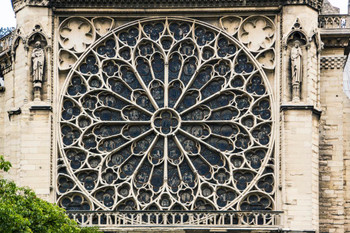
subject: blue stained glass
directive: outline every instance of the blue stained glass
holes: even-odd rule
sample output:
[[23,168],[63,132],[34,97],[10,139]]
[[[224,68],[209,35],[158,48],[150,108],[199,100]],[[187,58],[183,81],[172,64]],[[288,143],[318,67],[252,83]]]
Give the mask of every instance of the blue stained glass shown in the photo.
[[98,54],[102,55],[106,55],[108,57],[114,57],[116,55],[116,51],[115,48],[116,44],[114,40],[115,39],[110,39],[105,42],[105,45],[100,46],[97,50]]
[[214,177],[217,181],[219,184],[223,184],[227,182],[230,176],[228,172],[224,169],[219,169],[214,175]]
[[231,120],[239,114],[238,110],[234,108],[230,107],[226,108],[223,108],[212,113],[210,118],[208,119],[213,120]]
[[220,57],[224,57],[229,55],[233,55],[236,51],[236,46],[232,44],[229,44],[228,40],[224,38],[220,38],[218,42],[218,54]]
[[164,50],[169,50],[171,47],[172,43],[172,39],[168,38],[170,39],[165,39],[161,41],[162,46]]
[[195,34],[197,38],[197,41],[198,45],[202,46],[215,39],[215,34],[213,32],[209,31],[206,29],[202,27],[197,27],[195,30]]
[[209,178],[211,177],[211,173],[210,170],[211,172],[209,165],[204,162],[200,157],[197,157],[193,159],[192,162],[196,169],[199,174],[199,175],[203,176],[207,178]]
[[214,51],[210,48],[207,48],[203,49],[202,57],[206,60],[207,60],[214,56]]
[[143,95],[139,95],[136,100],[136,103],[140,106],[150,111],[154,111],[154,108],[151,103],[148,96],[145,94],[141,94]]
[[250,142],[249,136],[245,136],[240,134],[239,136],[238,134],[237,140],[235,142],[235,146],[239,148],[244,149],[248,148],[248,146]]
[[117,178],[117,176],[113,171],[112,169],[108,169],[107,168],[106,173],[105,172],[102,176],[104,180],[105,180],[107,184],[111,184],[114,183],[114,182]]
[[153,185],[153,189],[156,193],[158,191],[163,184],[164,170],[163,166],[158,166],[156,167],[155,167],[152,175],[151,182],[152,187]]
[[236,198],[237,194],[233,191],[229,189],[225,188],[221,188],[217,190],[218,199],[217,200],[217,204],[222,207],[226,206],[227,204],[228,203],[232,201]]
[[180,96],[182,92],[181,88],[179,87],[174,85],[169,88],[169,106],[172,107],[173,107],[175,103]]
[[127,99],[130,99],[131,92],[129,88],[121,81],[116,79],[112,79],[112,78],[108,80],[108,84],[109,84],[113,92],[115,92],[117,94],[122,96]]
[[238,63],[235,66],[235,72],[237,73],[241,73],[243,72],[248,73],[252,72],[254,68],[252,64],[248,62],[248,59],[246,55],[239,55],[236,62]]
[[219,150],[224,152],[225,151],[229,151],[233,149],[233,147],[230,142],[230,141],[223,139],[214,135],[211,135],[208,139],[204,140],[208,143]]
[[62,130],[63,138],[63,143],[67,145],[72,145],[80,135],[80,132],[78,130],[71,128],[73,127],[67,126],[63,126],[61,130]]
[[125,43],[126,43],[130,46],[132,46],[136,45],[137,40],[139,32],[138,29],[134,28],[132,28],[127,31],[119,34],[119,39]]
[[251,81],[247,86],[247,91],[251,93],[254,93],[258,95],[262,95],[265,94],[266,91],[261,79],[259,76],[254,76],[251,80]]
[[133,156],[132,158],[128,160],[129,161],[122,166],[121,167],[120,171],[120,175],[123,179],[124,178],[128,177],[133,174],[136,168],[140,162],[141,159],[142,158]]
[[180,150],[176,144],[173,140],[174,139],[170,139],[169,141],[168,152],[168,156],[173,160],[177,160],[179,159],[181,155],[181,151]]
[[207,160],[210,164],[214,166],[215,165],[221,166],[223,165],[223,161],[219,153],[212,150],[210,150],[204,146],[201,147],[200,155]]
[[108,76],[112,76],[116,74],[118,71],[118,66],[112,61],[108,61],[105,65],[104,63],[103,70]]
[[89,80],[89,85],[94,88],[98,88],[101,87],[102,83],[101,82],[98,78],[91,78],[90,82]]
[[95,148],[97,144],[96,143],[95,137],[93,136],[87,136],[89,137],[84,137],[83,140],[84,148],[87,149]]
[[[268,198],[264,195],[253,194],[249,196],[244,200],[243,201],[241,205],[241,210],[247,211],[256,210],[271,210],[271,203]],[[263,221],[259,216],[258,220],[260,223],[261,225]]]
[[208,85],[203,88],[201,92],[202,94],[202,98],[205,99],[214,94],[220,91],[222,87],[225,82],[225,80],[223,79],[214,79],[216,80],[212,80]]
[[152,65],[152,66],[155,78],[164,82],[164,61],[162,56],[158,53],[157,53],[153,56]]
[[249,98],[246,96],[241,96],[236,98],[237,107],[240,109],[244,109],[249,107],[250,103]]
[[126,107],[128,108],[123,108],[122,115],[123,113],[124,119],[127,119],[131,121],[141,121],[150,120],[151,117],[147,114],[146,114],[139,109],[134,107]]
[[195,51],[195,46],[194,44],[185,42],[186,43],[182,43],[180,47],[180,50],[181,54],[189,56],[193,55],[195,53],[194,49]]
[[68,87],[68,94],[72,96],[79,94],[84,94],[87,90],[86,85],[82,81],[80,77],[76,76],[77,77],[73,77],[71,83]]
[[153,45],[151,43],[148,43],[140,45],[139,50],[141,55],[144,56],[151,55],[154,51]]
[[189,91],[184,96],[179,107],[178,108],[179,112],[181,112],[189,107],[190,107],[196,103],[199,98],[199,93],[195,91]]
[[141,77],[144,83],[147,85],[152,81],[152,76],[150,66],[146,60],[145,62],[145,60],[141,58],[137,60],[137,70]]
[[242,157],[231,157],[231,161],[235,168],[240,168],[242,166],[243,162],[244,161]]
[[141,187],[148,182],[151,173],[152,167],[148,162],[146,159],[145,161],[142,165],[143,169],[139,171],[136,175],[135,182],[137,187]]
[[137,79],[135,75],[131,70],[126,67],[121,67],[121,75],[123,80],[133,89],[137,89],[142,88]]
[[151,84],[155,86],[151,88],[151,93],[154,99],[157,103],[159,107],[163,107],[164,105],[164,88],[162,84],[158,82],[155,82]]
[[231,82],[231,85],[236,88],[241,87],[244,85],[244,81],[243,78],[238,76],[239,77],[235,77]]
[[88,190],[92,190],[95,187],[97,179],[98,176],[96,172],[92,172],[92,171],[90,172],[80,172],[77,176],[78,180],[83,183],[84,187]]
[[64,110],[62,112],[62,118],[66,120],[69,120],[73,118],[74,117],[78,116],[80,113],[81,112],[79,107],[75,106],[72,101],[68,100],[67,99],[64,103]]
[[83,163],[84,162],[86,158],[86,154],[85,153],[81,151],[72,150],[68,150],[66,151],[67,157],[70,161],[70,164],[72,169],[76,169],[80,168]]
[[235,98],[235,95],[233,93],[227,92],[222,92],[221,95],[215,98],[212,98],[207,101],[205,101],[206,105],[207,105],[211,108],[214,109],[225,106],[229,105],[231,101]]
[[215,68],[215,72],[216,70],[219,74],[219,75],[223,76],[227,74],[229,71],[230,73],[230,65],[228,63],[224,62],[220,62]]
[[100,108],[94,111],[95,116],[103,121],[115,121],[122,120],[122,118],[120,112],[118,111],[113,110],[105,108]]
[[147,35],[153,40],[155,40],[159,39],[159,38],[162,33],[164,29],[164,27],[163,23],[157,23],[155,24],[147,24],[144,26],[144,30]]
[[74,184],[69,178],[65,177],[60,177],[58,180],[59,188],[59,192],[64,193],[68,191],[74,187]]
[[169,27],[171,32],[174,36],[175,39],[178,40],[182,39],[190,30],[190,28],[189,24],[185,23],[171,23]]
[[120,56],[126,60],[129,60],[131,57],[130,49],[126,47],[126,48],[121,49],[119,53],[120,53]]
[[88,56],[85,61],[80,67],[80,71],[85,74],[94,74],[98,73],[99,70],[96,62],[96,58],[93,56]]
[[182,73],[180,78],[184,85],[187,85],[190,80],[195,72],[196,72],[197,67],[196,60],[194,58],[188,59],[190,60],[185,61],[183,68]]
[[248,172],[242,172],[241,171],[234,173],[234,177],[237,182],[236,185],[238,189],[243,190],[247,187],[247,185],[251,182],[254,177],[254,175],[252,173]]
[[182,176],[182,181],[191,187],[192,187],[196,184],[195,183],[196,176],[188,165],[187,162],[183,162],[185,163],[181,163],[180,168],[180,169]]

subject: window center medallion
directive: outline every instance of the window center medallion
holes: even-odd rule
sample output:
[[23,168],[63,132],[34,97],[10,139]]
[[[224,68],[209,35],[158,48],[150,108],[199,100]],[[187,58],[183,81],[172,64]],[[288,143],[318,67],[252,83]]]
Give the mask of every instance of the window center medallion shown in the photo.
[[152,124],[155,130],[161,134],[165,135],[169,135],[175,133],[178,129],[180,125],[180,118],[179,114],[175,111],[167,108],[164,108],[159,110],[153,115],[152,120]]

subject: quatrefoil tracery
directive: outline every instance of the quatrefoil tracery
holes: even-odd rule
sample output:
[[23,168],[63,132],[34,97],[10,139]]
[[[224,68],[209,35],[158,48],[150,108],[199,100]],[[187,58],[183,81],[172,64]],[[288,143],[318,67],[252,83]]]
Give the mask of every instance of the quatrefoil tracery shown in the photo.
[[[273,164],[271,154],[273,128],[271,97],[266,78],[254,59],[238,42],[219,31],[203,24],[187,21],[160,19],[136,23],[125,28],[108,33],[81,58],[69,78],[62,102],[62,117],[60,122],[62,141],[60,146],[66,168],[63,178],[59,179],[60,204],[69,209],[70,203],[77,199],[76,205],[90,205],[89,209],[106,209],[129,210],[135,209],[190,210],[210,210],[254,208],[273,209],[274,179]],[[83,198],[77,198],[77,190]]]

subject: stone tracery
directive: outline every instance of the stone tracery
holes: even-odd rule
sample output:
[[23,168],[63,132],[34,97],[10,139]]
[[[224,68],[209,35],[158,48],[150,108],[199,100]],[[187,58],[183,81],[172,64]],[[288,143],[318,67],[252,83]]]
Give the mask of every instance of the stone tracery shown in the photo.
[[[60,144],[63,159],[58,181],[59,204],[68,209],[143,210],[149,209],[170,210],[270,210],[274,208],[274,172],[271,158],[273,139],[273,126],[271,96],[264,73],[255,60],[238,41],[215,29],[191,20],[159,19],[135,23],[107,34],[79,59],[67,82],[66,89],[62,99],[62,116],[60,122],[62,140]],[[77,47],[61,39],[61,45],[67,49],[66,56],[70,53],[81,52],[85,49],[84,42]],[[93,26],[80,20],[92,28],[84,27],[89,39],[88,43],[93,43]],[[272,45],[274,40],[255,46],[249,48],[256,51],[262,47],[267,49]],[[67,25],[63,23],[63,38],[69,39]]]

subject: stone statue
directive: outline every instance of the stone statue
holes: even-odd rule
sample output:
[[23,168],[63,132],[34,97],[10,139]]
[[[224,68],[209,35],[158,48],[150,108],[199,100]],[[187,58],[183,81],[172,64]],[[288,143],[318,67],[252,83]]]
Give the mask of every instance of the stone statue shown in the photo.
[[44,74],[44,68],[45,56],[43,48],[41,48],[41,42],[39,41],[38,40],[35,44],[35,48],[33,49],[32,56],[32,71],[34,87],[41,88],[43,80]]
[[297,102],[300,101],[300,88],[302,80],[302,51],[300,47],[300,42],[295,40],[293,48],[291,50],[291,63],[292,83],[292,96],[293,102]]

